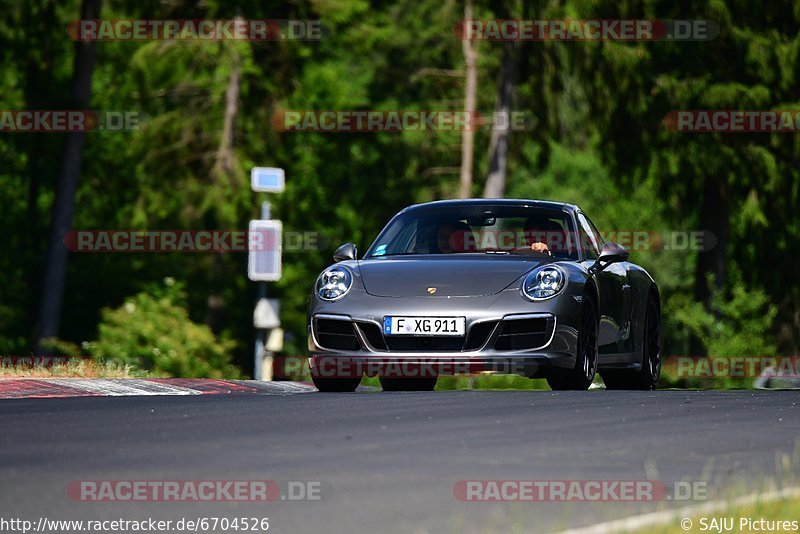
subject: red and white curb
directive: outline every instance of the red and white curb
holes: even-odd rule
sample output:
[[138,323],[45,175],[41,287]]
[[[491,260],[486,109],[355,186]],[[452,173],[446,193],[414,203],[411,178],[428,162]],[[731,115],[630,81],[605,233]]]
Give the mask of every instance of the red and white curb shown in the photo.
[[97,396],[177,396],[214,394],[219,395],[247,394],[256,395],[283,395],[318,391],[312,385],[295,382],[269,382],[234,380],[186,379],[96,379],[64,378],[62,379],[0,379],[0,399],[41,398],[51,398]]

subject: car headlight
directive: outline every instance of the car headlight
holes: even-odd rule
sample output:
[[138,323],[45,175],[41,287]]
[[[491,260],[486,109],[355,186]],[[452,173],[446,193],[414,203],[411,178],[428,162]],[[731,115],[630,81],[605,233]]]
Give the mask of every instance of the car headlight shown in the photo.
[[566,276],[564,272],[561,268],[554,265],[548,265],[537,268],[527,275],[523,283],[522,288],[523,293],[529,300],[542,300],[550,298],[561,292],[565,286],[566,282]]
[[339,299],[347,293],[352,285],[353,277],[351,273],[347,268],[341,267],[332,267],[322,272],[317,281],[316,286],[316,293],[321,299],[329,301],[334,301]]

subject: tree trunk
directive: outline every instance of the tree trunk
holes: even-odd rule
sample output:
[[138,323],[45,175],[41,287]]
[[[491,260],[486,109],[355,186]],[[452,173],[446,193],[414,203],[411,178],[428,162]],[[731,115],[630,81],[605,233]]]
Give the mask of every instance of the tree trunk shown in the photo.
[[[240,60],[235,43],[230,49],[231,70],[225,98],[225,107],[222,133],[216,157],[215,165],[218,172],[222,172],[233,182],[236,178],[234,174],[234,128],[237,115],[240,94],[241,72]],[[241,17],[237,17],[236,22],[242,21]]]
[[[35,336],[37,352],[41,351],[41,341],[46,338],[57,336],[59,330],[68,258],[67,250],[63,243],[63,237],[71,229],[75,203],[75,198],[85,142],[85,132],[71,132],[66,134],[65,147],[58,174],[51,226]],[[79,41],[74,44],[76,51],[70,97],[70,105],[75,109],[87,109],[91,98],[91,83],[95,60],[95,41]],[[101,0],[81,0],[81,19],[99,19],[101,10]]]
[[[477,83],[477,50],[476,43],[471,39],[471,35],[465,34],[462,38],[463,50],[465,61],[465,102],[464,109],[468,117],[467,126],[462,133],[462,158],[460,172],[460,179],[459,198],[468,198],[472,196],[473,153],[474,149],[474,129],[478,126],[474,123],[476,103]],[[466,0],[465,9],[465,21],[470,21],[472,17],[472,0]]]
[[502,118],[503,122],[492,130],[489,151],[489,172],[483,194],[487,198],[502,198],[505,192],[508,147],[510,131],[510,120],[513,101],[513,92],[517,53],[515,43],[505,43],[496,98],[495,112]]
[[[53,135],[46,132],[34,132],[26,136],[27,145],[25,149],[27,156],[26,170],[28,179],[27,200],[27,222],[26,233],[28,250],[38,251],[46,238],[45,234],[49,229],[40,216],[38,207],[42,178],[49,170],[52,163],[45,138]],[[31,110],[43,110],[53,106],[53,83],[54,45],[52,39],[45,37],[28,37],[30,48],[26,50],[24,95],[25,99],[25,108]],[[43,36],[47,34],[47,29],[59,25],[53,0],[23,2],[21,26]],[[32,288],[25,311],[26,322],[31,323],[35,320],[38,310],[43,263],[37,259],[35,267],[27,269],[26,278],[28,287]]]
[[[239,109],[239,105],[241,85],[241,62],[236,43],[232,43],[227,51],[231,64],[230,72],[225,97],[225,103],[222,132],[212,172],[218,181],[227,180],[231,185],[235,185],[237,180],[242,178],[236,174],[237,167],[234,150],[235,142],[235,126]],[[218,286],[223,284],[224,270],[223,252],[214,252],[211,282],[211,288],[207,300],[207,306],[206,323],[216,335],[221,330],[225,308],[225,301]],[[244,20],[238,16],[234,19],[238,22]]]

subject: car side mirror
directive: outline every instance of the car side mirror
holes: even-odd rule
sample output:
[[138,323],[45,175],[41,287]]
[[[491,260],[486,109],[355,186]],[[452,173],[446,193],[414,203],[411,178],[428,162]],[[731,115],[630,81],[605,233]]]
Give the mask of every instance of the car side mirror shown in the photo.
[[601,271],[613,263],[627,261],[629,257],[629,253],[627,249],[621,245],[613,242],[606,242],[601,248],[597,259],[590,269],[593,274]]
[[345,243],[336,249],[333,256],[334,261],[338,263],[339,262],[347,260],[355,260],[357,257],[357,248],[355,244],[351,243]]

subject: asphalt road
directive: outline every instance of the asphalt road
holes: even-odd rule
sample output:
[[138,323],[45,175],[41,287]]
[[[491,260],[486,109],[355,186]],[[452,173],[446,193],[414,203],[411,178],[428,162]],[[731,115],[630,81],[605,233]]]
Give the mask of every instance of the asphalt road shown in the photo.
[[[669,489],[672,481],[705,481],[710,498],[756,488],[768,477],[785,477],[786,467],[797,461],[800,439],[800,398],[796,392],[757,391],[699,392],[619,392],[467,391],[423,393],[298,394],[283,396],[214,396],[0,400],[0,518],[47,519],[168,519],[225,516],[269,517],[270,532],[544,532],[591,524],[676,503],[463,502],[455,498],[453,488],[460,480],[663,480]],[[71,480],[219,480],[321,481],[322,501],[252,503],[75,502],[66,493]]]

